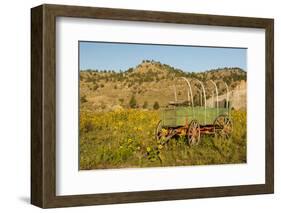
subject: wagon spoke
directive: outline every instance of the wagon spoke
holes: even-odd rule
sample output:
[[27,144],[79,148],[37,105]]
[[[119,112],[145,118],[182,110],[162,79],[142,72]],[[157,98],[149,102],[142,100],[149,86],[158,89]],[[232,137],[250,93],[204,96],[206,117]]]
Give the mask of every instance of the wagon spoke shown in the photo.
[[215,120],[214,125],[214,130],[215,134],[224,138],[228,139],[230,137],[232,130],[232,122],[230,118],[228,116],[224,115],[221,115]]
[[225,117],[226,122],[225,120],[225,125],[229,125],[230,123],[230,119],[227,117]]
[[200,126],[198,122],[194,120],[189,124],[187,135],[188,135],[188,141],[189,145],[194,145],[199,143],[200,141]]
[[224,125],[224,120],[223,119],[219,119],[218,122],[220,127],[223,127]]

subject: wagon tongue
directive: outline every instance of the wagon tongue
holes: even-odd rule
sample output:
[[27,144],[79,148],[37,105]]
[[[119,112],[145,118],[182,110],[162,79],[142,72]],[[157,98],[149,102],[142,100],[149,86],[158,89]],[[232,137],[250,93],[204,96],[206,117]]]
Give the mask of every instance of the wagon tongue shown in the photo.
[[177,134],[178,133],[174,130],[172,133],[167,136],[164,140],[165,140],[164,143],[168,142],[171,138]]
[[187,101],[171,101],[167,104],[174,106],[187,106],[188,105]]

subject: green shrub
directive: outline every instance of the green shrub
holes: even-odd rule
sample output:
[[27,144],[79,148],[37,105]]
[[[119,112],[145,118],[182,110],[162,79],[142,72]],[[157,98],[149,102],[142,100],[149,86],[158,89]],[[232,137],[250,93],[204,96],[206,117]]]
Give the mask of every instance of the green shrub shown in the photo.
[[134,95],[133,94],[129,102],[130,109],[131,108],[136,108],[137,107],[137,103],[136,99]]
[[160,107],[159,103],[156,101],[153,106],[154,111],[155,110],[158,110]]
[[87,101],[86,96],[84,94],[80,99],[81,103],[86,103]]
[[148,106],[148,102],[146,100],[143,105],[143,109],[146,109]]

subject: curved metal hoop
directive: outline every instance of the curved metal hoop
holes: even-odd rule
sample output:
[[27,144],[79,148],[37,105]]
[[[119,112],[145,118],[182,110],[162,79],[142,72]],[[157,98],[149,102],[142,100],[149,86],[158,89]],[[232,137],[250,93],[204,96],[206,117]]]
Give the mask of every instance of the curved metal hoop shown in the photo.
[[[204,110],[205,108],[204,117],[204,121],[206,125],[206,94],[204,85],[200,80],[193,78],[191,81],[191,82],[194,81],[198,82],[200,85],[202,89],[204,98]],[[201,92],[200,90],[200,94],[201,96]]]
[[228,114],[229,112],[229,88],[226,82],[222,80],[218,80],[215,82],[219,83],[223,83],[226,89],[226,107],[228,110]]
[[216,101],[217,115],[219,114],[218,101],[218,89],[216,84],[213,80],[210,80],[206,81],[206,83],[209,82],[211,82],[215,89],[216,95]]
[[[193,94],[190,81],[186,78],[184,77],[179,77],[175,79],[177,80],[175,81],[179,80],[183,80],[185,83],[186,81],[187,87],[188,96],[187,94],[188,98],[187,96],[188,99],[190,96],[191,101],[192,111],[194,117],[194,105],[193,98]],[[176,86],[174,85],[175,96],[175,100],[177,101]]]

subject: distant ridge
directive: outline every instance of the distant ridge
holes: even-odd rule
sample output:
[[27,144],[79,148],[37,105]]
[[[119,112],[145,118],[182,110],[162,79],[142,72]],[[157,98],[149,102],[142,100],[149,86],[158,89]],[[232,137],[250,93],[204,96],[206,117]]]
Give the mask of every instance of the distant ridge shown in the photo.
[[[135,67],[130,68],[124,71],[106,70],[81,70],[80,75],[80,94],[81,108],[82,110],[93,109],[98,111],[111,110],[117,108],[125,108],[130,107],[129,105],[130,99],[134,96],[137,102],[136,107],[148,109],[152,109],[155,102],[159,103],[161,107],[165,107],[169,102],[173,100],[175,95],[173,90],[174,84],[174,79],[178,77],[195,78],[203,82],[210,80],[219,81],[217,80],[222,80],[227,83],[231,91],[235,91],[242,86],[244,91],[242,96],[246,96],[246,80],[247,73],[239,67],[228,67],[215,69],[199,72],[188,72],[154,60],[144,60]],[[185,85],[177,85],[177,91],[179,99],[183,99],[187,96],[186,91],[183,87]],[[206,85],[207,98],[210,99],[213,90],[212,85]],[[223,84],[218,84],[219,96],[223,95],[225,92],[225,88]],[[246,106],[246,100],[242,99],[239,104],[239,108]],[[196,99],[199,91],[194,91],[194,97]]]

